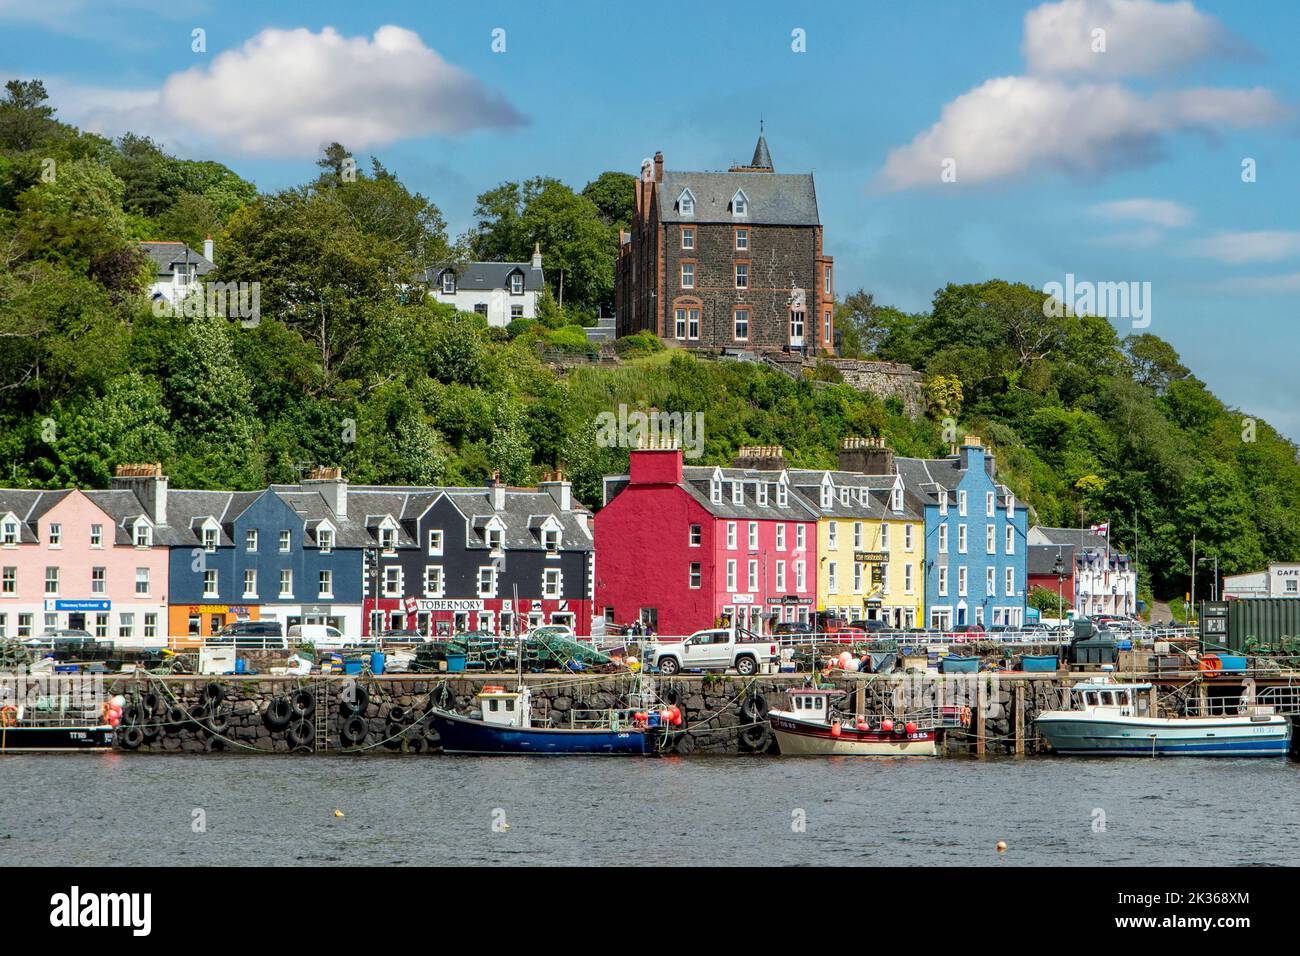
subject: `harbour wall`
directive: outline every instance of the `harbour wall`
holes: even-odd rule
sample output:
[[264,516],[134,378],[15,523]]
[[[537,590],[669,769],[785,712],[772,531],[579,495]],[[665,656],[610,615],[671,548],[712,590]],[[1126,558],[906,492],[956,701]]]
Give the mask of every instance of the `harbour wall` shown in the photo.
[[[439,746],[424,717],[433,703],[467,713],[483,684],[513,684],[500,676],[423,675],[282,677],[278,676],[166,677],[121,674],[106,681],[109,693],[125,695],[140,710],[129,710],[117,737],[119,748],[144,753],[253,752],[270,753],[435,753]],[[1067,674],[865,675],[837,672],[830,679],[847,693],[839,709],[873,715],[940,709],[951,715],[942,744],[949,754],[1033,754],[1043,749],[1032,722],[1038,711],[1060,707],[1071,679]],[[807,675],[735,676],[693,675],[654,679],[654,690],[660,699],[678,703],[684,720],[669,733],[666,750],[682,754],[760,754],[776,752],[763,715],[767,709],[785,707],[785,691],[807,685]],[[535,716],[550,717],[562,726],[588,712],[627,707],[637,679],[632,675],[536,675],[524,676],[532,694]],[[125,734],[133,724],[140,733]]]

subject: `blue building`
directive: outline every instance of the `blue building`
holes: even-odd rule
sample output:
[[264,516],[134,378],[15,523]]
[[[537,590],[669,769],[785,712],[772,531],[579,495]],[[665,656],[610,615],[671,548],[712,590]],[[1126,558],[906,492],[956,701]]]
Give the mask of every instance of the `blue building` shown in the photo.
[[925,519],[925,625],[945,629],[963,625],[1018,626],[1026,621],[1028,508],[1017,501],[1009,489],[997,481],[994,458],[976,436],[967,436],[955,454],[942,459],[895,459],[907,490],[922,500]]

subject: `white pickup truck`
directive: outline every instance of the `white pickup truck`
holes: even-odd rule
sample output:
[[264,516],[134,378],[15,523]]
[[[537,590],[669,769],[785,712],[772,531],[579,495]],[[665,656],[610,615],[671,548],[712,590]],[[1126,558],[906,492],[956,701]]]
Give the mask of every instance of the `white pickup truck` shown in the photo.
[[647,664],[658,669],[662,675],[671,676],[688,669],[717,670],[733,669],[742,676],[749,676],[758,672],[760,664],[776,662],[779,658],[778,644],[769,640],[739,641],[729,629],[701,629],[682,641],[657,643],[646,648],[644,656]]

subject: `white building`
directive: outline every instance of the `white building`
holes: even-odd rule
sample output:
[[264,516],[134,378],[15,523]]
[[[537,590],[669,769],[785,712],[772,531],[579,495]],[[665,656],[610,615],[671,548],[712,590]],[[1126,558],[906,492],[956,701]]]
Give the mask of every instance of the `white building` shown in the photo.
[[1266,570],[1237,575],[1225,575],[1223,581],[1223,599],[1274,597],[1285,597],[1300,598],[1300,563],[1271,563]]
[[538,304],[544,285],[540,247],[536,245],[530,262],[472,262],[436,267],[429,271],[430,293],[437,301],[453,305],[460,311],[476,313],[485,317],[490,327],[505,327],[514,319],[536,319],[538,312]]
[[204,241],[204,250],[201,255],[180,241],[151,241],[138,243],[153,262],[155,270],[155,278],[150,289],[150,299],[163,298],[173,305],[184,299],[199,283],[201,279],[215,269],[214,259],[213,240],[209,238]]
[[1073,545],[1075,556],[1073,606],[1079,616],[1113,615],[1130,616],[1138,614],[1137,574],[1128,555],[1112,549],[1106,536],[1093,533],[1085,528],[1052,528],[1037,526],[1028,531],[1028,545]]

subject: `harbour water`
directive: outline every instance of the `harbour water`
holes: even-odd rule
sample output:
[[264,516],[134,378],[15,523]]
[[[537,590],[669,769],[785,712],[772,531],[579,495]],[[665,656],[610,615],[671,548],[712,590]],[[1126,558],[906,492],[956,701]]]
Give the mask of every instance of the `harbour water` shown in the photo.
[[876,761],[846,759],[636,758],[273,757],[226,754],[158,757],[105,753],[73,755],[17,755],[0,757],[0,865],[342,865],[568,864],[1091,865],[1294,865],[1300,862],[1300,764],[1290,759],[1090,759],[1061,757]]

